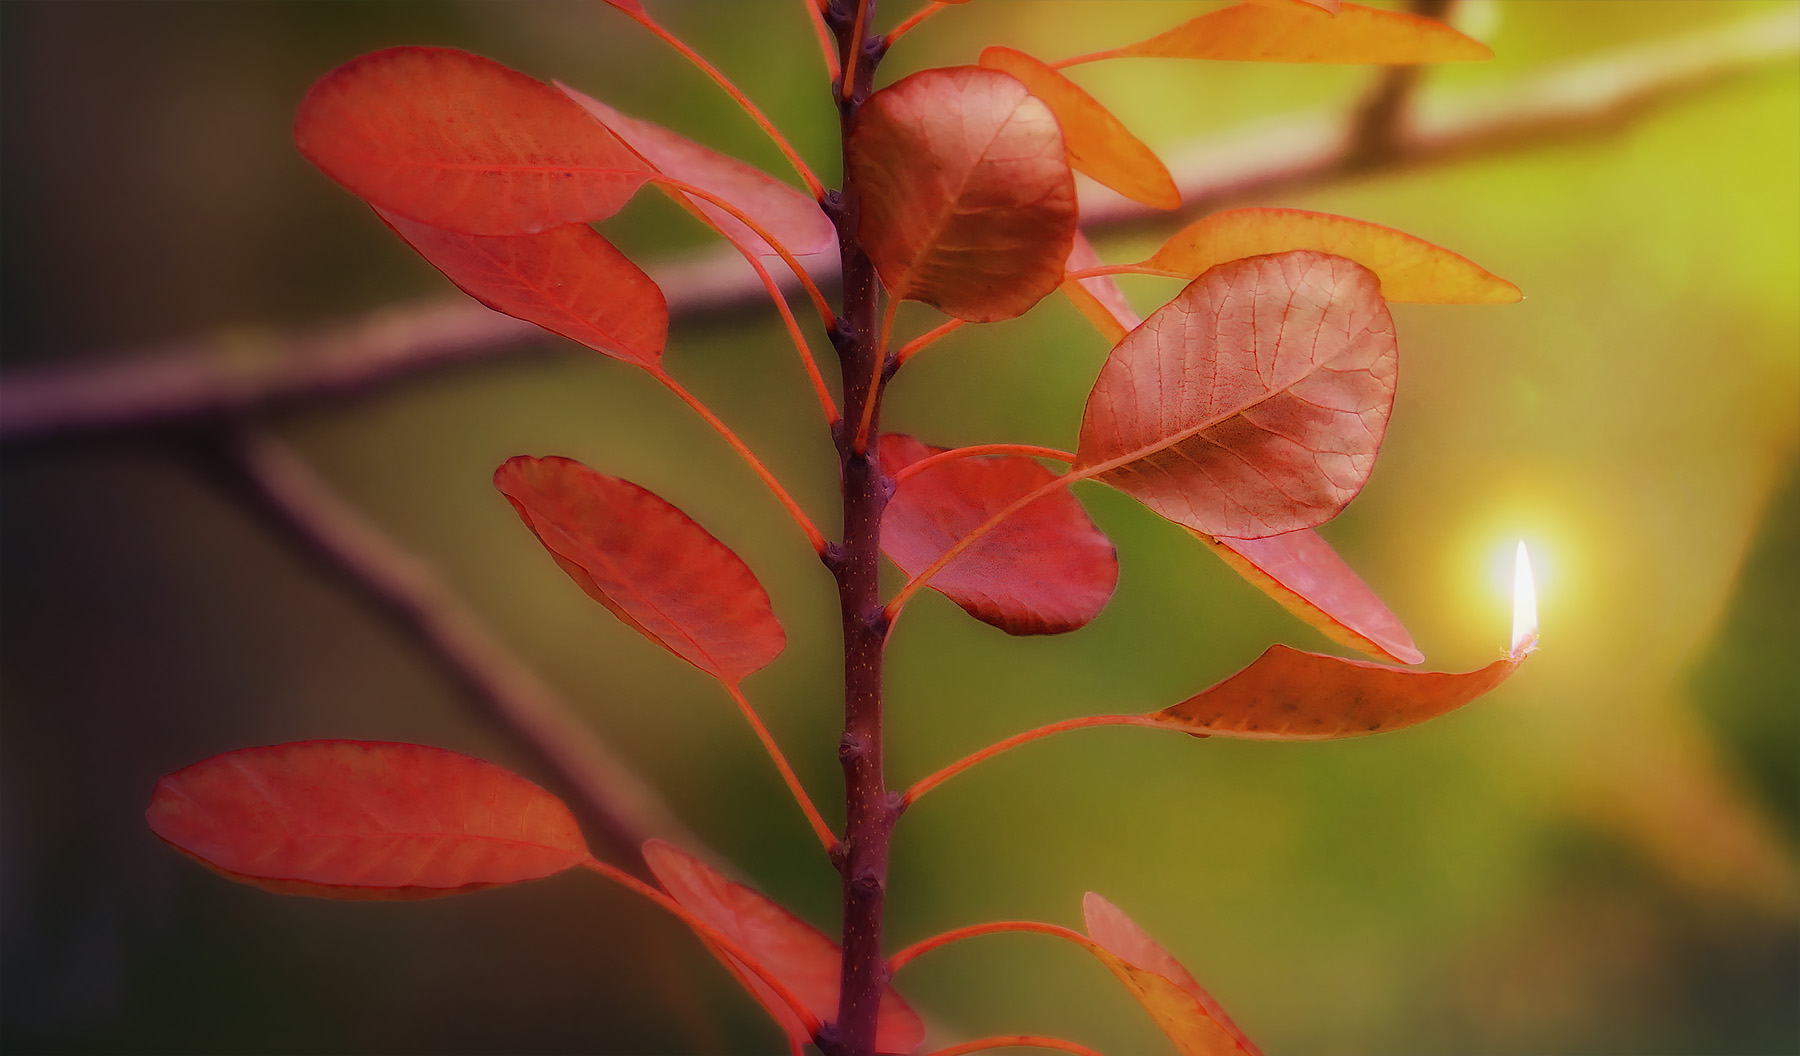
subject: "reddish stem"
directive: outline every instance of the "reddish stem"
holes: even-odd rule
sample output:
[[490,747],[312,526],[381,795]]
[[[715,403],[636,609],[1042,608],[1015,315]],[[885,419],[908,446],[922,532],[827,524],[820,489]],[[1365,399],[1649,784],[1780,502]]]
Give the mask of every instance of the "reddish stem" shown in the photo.
[[939,934],[907,947],[888,960],[889,972],[896,972],[921,955],[956,941],[984,935],[1005,932],[1022,932],[1046,934],[1065,939],[1087,948],[1094,944],[1088,937],[1065,927],[1036,921],[1002,921],[967,926]]
[[[891,298],[882,319],[879,335],[871,361],[868,385],[870,391],[878,391],[882,383],[882,373],[885,367],[886,353],[899,302]],[[859,452],[866,451],[873,424],[873,418],[878,401],[870,400],[865,406],[854,437],[853,446]]]
[[1070,464],[1076,460],[1072,453],[1052,448],[1034,445],[997,443],[997,444],[978,445],[941,451],[903,467],[894,474],[894,481],[898,484],[927,469],[946,462],[972,457],[1009,454],[1051,459]]
[[1112,725],[1122,725],[1161,729],[1169,729],[1169,723],[1144,715],[1101,715],[1081,717],[1047,725],[1017,734],[990,745],[922,779],[909,788],[902,800],[903,807],[908,807],[928,791],[974,765],[1019,745],[1053,734],[1070,730]]
[[721,682],[738,706],[781,775],[795,801],[800,807],[828,855],[838,845],[839,839],[823,818],[760,717],[736,683]]
[[918,352],[965,325],[965,321],[960,319],[952,319],[944,323],[907,343],[895,354],[896,366],[903,364]]
[[925,20],[948,6],[948,4],[934,1],[903,21],[887,34],[883,41],[883,49],[890,48],[903,36]]
[[1070,1040],[1045,1036],[1031,1035],[1006,1035],[990,1037],[962,1043],[937,1050],[927,1056],[962,1056],[967,1053],[1005,1047],[1028,1047],[1062,1051],[1082,1056],[1103,1056],[1095,1050]]

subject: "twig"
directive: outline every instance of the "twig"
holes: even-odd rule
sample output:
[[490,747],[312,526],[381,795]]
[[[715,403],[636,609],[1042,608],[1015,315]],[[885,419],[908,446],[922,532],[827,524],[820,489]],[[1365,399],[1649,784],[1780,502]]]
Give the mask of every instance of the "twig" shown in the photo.
[[661,837],[696,846],[657,794],[571,713],[566,703],[523,661],[424,563],[390,539],[326,485],[292,449],[266,433],[249,429],[228,434],[223,443],[205,443],[201,450],[216,478],[300,551],[342,581],[401,630],[419,642],[477,705],[530,753],[549,766],[574,801],[570,804],[592,834],[604,841],[611,858],[648,877],[640,849],[645,839]]
[[[1093,232],[1158,226],[1211,211],[1229,202],[1274,196],[1364,173],[1423,167],[1602,134],[1709,84],[1800,55],[1800,7],[1785,7],[1771,15],[1553,67],[1484,93],[1441,99],[1380,87],[1361,110],[1360,139],[1347,139],[1344,114],[1296,113],[1189,145],[1170,154],[1184,203],[1181,217],[1171,217],[1100,189],[1082,203],[1083,222]],[[302,333],[249,338],[209,335],[179,340],[127,355],[105,354],[91,362],[0,372],[0,444],[13,445],[143,429],[357,396],[415,373],[546,344],[544,332],[466,301],[433,302],[390,308]],[[765,292],[754,274],[726,247],[715,253],[653,270],[675,317],[760,307]],[[811,272],[822,281],[830,279],[836,264],[821,257]],[[1383,97],[1396,99],[1385,117]]]

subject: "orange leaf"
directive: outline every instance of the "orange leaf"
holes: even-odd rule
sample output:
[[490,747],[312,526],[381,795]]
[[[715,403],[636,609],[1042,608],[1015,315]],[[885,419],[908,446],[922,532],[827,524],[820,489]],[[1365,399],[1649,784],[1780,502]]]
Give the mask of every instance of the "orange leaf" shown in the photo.
[[402,743],[324,740],[245,749],[215,756],[161,778],[145,817],[161,839],[229,878],[281,893],[353,900],[407,900],[429,898],[546,877],[577,864],[590,856],[575,820],[562,801],[523,778],[493,764],[444,749]]
[[1401,623],[1372,590],[1356,575],[1315,531],[1304,530],[1258,539],[1213,538],[1193,532],[1231,567],[1294,614],[1339,643],[1380,658],[1416,665],[1424,659]]
[[847,172],[861,193],[860,236],[886,287],[895,298],[923,301],[967,322],[990,322],[1019,316],[1058,287],[1076,226],[1077,210],[1073,179],[1055,116],[1014,77],[975,67],[923,70],[873,94],[860,110],[846,145]]
[[1206,13],[1152,38],[1089,57],[1153,57],[1310,63],[1405,64],[1491,59],[1492,49],[1440,22],[1410,14],[1342,3],[1335,14],[1307,0],[1257,0]]
[[738,556],[680,510],[633,483],[600,473],[568,458],[514,456],[495,471],[494,483],[560,566],[583,590],[630,626],[717,679],[732,685],[771,662],[785,647],[785,633],[773,613],[767,593]]
[[[1341,6],[1341,0],[1298,0],[1298,2],[1308,3],[1333,15],[1337,14]],[[1278,5],[1292,2],[1296,0],[1255,0],[1255,2]]]
[[[557,86],[662,173],[710,191],[752,217],[794,255],[814,254],[836,246],[836,230],[812,197],[737,159],[717,152],[655,124],[630,117],[558,81]],[[675,201],[694,212],[736,244],[760,255],[775,255],[775,251],[748,226],[719,207],[669,188],[663,188]]]
[[1088,935],[1097,945],[1088,949],[1120,979],[1184,1056],[1261,1056],[1260,1050],[1250,1042],[1192,975],[1170,954],[1113,904],[1091,891],[1084,897],[1083,906]]
[[[842,952],[826,935],[756,891],[726,879],[708,865],[662,841],[653,839],[643,846],[644,857],[664,889],[679,904],[754,956],[758,967],[787,987],[819,1021],[828,1022],[837,1018]],[[884,993],[878,1012],[875,1052],[887,1054],[909,1053],[925,1041],[925,1025],[891,986]],[[811,1042],[813,1032],[791,1008],[738,959],[708,944],[710,949],[730,969],[787,1033],[796,1051]]]
[[379,208],[434,227],[465,234],[519,235],[610,216],[623,206],[652,173],[642,159],[571,100],[552,87],[485,58],[455,49],[399,46],[354,59],[321,78],[302,100],[294,125],[298,149],[330,177]]
[[1060,125],[1071,166],[1130,199],[1161,209],[1174,209],[1180,205],[1180,195],[1169,173],[1158,157],[1100,103],[1058,71],[1030,55],[1002,46],[987,47],[977,60],[981,67],[1006,73],[1020,80],[1033,95],[1048,105]]
[[1418,671],[1300,651],[1277,643],[1242,671],[1189,699],[1148,716],[1193,734],[1272,740],[1311,740],[1353,737],[1404,728],[1447,713],[1496,688],[1518,667],[1524,657],[1502,659],[1475,671],[1460,673]]
[[1168,240],[1143,266],[1193,277],[1218,264],[1246,257],[1306,248],[1354,260],[1376,273],[1380,280],[1382,299],[1391,302],[1464,303],[1511,303],[1521,299],[1520,289],[1463,257],[1395,229],[1331,214],[1289,209],[1247,208],[1217,213],[1190,224]]
[[[1115,548],[1092,522],[1074,496],[1065,490],[1043,497],[1013,514],[934,576],[929,583],[976,618],[1014,635],[1063,633],[1084,626],[1102,610],[1116,586],[1118,570]],[[959,540],[1015,500],[1056,478],[1054,473],[1022,454],[952,460],[929,468],[901,482],[886,510],[881,541],[884,552],[909,576],[917,575]],[[888,474],[943,450],[902,434],[883,435],[880,450],[882,469]]]
[[1208,271],[1126,337],[1110,354],[1087,401],[1075,469],[1129,493],[1160,515],[1207,535],[1254,539],[1315,526],[1338,513],[1366,482],[1391,412],[1398,358],[1392,323],[1372,273],[1349,260],[1303,251],[1230,262]]
[[659,364],[667,335],[668,313],[664,296],[654,281],[587,224],[571,224],[530,235],[506,236],[463,235],[421,224],[377,208],[376,212],[404,240],[459,287],[490,308],[536,324],[607,355],[647,367]]
[[[1105,275],[1076,280],[1065,278],[1061,288],[1075,306],[1111,344],[1116,345],[1131,330],[1141,324],[1141,320],[1112,276]],[[1099,267],[1102,263],[1088,240],[1078,230],[1065,269],[1071,272]]]

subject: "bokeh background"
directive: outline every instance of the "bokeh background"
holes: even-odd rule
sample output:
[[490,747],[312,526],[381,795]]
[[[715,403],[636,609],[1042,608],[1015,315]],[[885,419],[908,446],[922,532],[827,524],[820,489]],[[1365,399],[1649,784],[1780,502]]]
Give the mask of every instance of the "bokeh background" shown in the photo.
[[[1404,364],[1396,418],[1370,487],[1325,533],[1406,621],[1434,668],[1464,671],[1505,649],[1513,540],[1530,543],[1539,572],[1544,646],[1506,686],[1458,714],[1398,735],[1309,745],[1209,742],[1120,728],[1050,739],[988,763],[926,798],[902,825],[890,888],[894,945],[963,923],[1020,916],[1078,926],[1082,892],[1099,890],[1162,939],[1270,1053],[1787,1053],[1800,1051],[1800,691],[1794,672],[1800,644],[1800,67],[1790,58],[1681,94],[1614,128],[1272,199],[1394,225],[1464,253],[1527,291],[1513,307],[1396,306]],[[542,772],[471,709],[431,662],[199,475],[170,436],[0,450],[0,1045],[6,1052],[774,1052],[779,1036],[682,928],[587,875],[422,904],[343,904],[273,896],[221,881],[158,843],[140,815],[158,775],[235,746],[334,736],[429,742]],[[159,339],[226,334],[249,357],[277,330],[454,291],[291,149],[290,113],[311,80],[350,56],[398,42],[462,45],[782,171],[778,157],[710,85],[602,3],[7,3],[0,5],[0,226],[5,370],[102,362]],[[656,786],[687,825],[777,899],[831,928],[836,880],[729,701],[702,676],[622,627],[560,576],[487,483],[511,453],[563,453],[652,487],[708,526],[758,569],[791,636],[787,654],[746,686],[821,803],[835,798],[835,597],[781,511],[691,414],[623,365],[559,344],[269,420],[355,506],[443,573]],[[902,783],[1001,736],[1065,716],[1163,707],[1240,668],[1272,641],[1329,648],[1178,531],[1118,494],[1079,492],[1122,553],[1118,596],[1090,628],[1056,639],[1010,639],[930,595],[906,617],[892,648],[890,772]],[[894,387],[887,423],[943,444],[1007,440],[1069,447],[1104,346],[1059,296],[1019,321],[960,332],[911,364]],[[1096,962],[1041,936],[1000,936],[946,948],[905,971],[901,985],[946,1039],[1016,1032],[1062,1034],[1114,1053],[1166,1051],[1166,1043]],[[791,351],[769,312],[683,318],[670,339],[670,369],[713,404],[825,519],[834,466]],[[1425,101],[1503,87],[1557,63],[1796,9],[1737,0],[1505,0],[1461,9],[1500,58],[1426,75]],[[1368,87],[1371,70],[1127,62],[1084,68],[1079,79],[1158,147],[1292,113],[1348,112]],[[797,2],[662,0],[650,6],[765,106],[830,182],[836,122]],[[984,0],[938,15],[898,48],[883,73],[969,61],[989,42],[1055,57],[1149,34],[1194,4]],[[704,249],[704,229],[644,195],[604,230],[643,261]],[[1151,229],[1098,241],[1107,259],[1135,260],[1158,241]],[[1130,286],[1146,312],[1172,285]]]

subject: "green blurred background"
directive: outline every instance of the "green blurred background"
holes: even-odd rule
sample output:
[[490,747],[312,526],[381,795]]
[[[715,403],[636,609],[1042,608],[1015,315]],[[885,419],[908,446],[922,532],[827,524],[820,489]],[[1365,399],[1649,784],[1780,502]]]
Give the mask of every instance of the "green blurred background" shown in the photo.
[[[1403,734],[1317,745],[1204,742],[1124,728],[1036,743],[978,768],[923,801],[901,827],[890,890],[894,946],[961,923],[1022,916],[1078,926],[1082,892],[1101,891],[1175,951],[1269,1053],[1786,1053],[1800,1051],[1800,689],[1794,678],[1800,586],[1800,71],[1790,59],[1686,95],[1616,129],[1263,202],[1346,213],[1406,230],[1466,254],[1527,291],[1519,306],[1396,306],[1406,365],[1383,459],[1364,495],[1325,532],[1407,623],[1435,668],[1464,671],[1505,649],[1510,548],[1524,537],[1540,570],[1543,648],[1505,687],[1460,713]],[[384,906],[282,898],[226,883],[159,844],[140,815],[158,775],[231,748],[321,736],[437,743],[538,774],[404,641],[263,531],[163,444],[102,443],[4,452],[0,630],[0,1044],[7,1052],[774,1052],[779,1036],[681,928],[589,876],[571,876],[458,899]],[[778,157],[710,85],[601,3],[0,3],[4,366],[91,362],[157,339],[224,331],[253,356],[262,333],[448,289],[355,202],[301,162],[287,138],[292,108],[311,80],[347,57],[397,42],[465,46],[782,171]],[[746,687],[819,799],[835,799],[835,601],[827,577],[774,503],[691,414],[625,366],[565,347],[426,378],[362,400],[290,413],[272,424],[361,509],[439,569],[662,790],[685,823],[784,904],[831,928],[836,879],[725,695],[591,604],[549,563],[486,481],[506,455],[563,453],[646,485],[691,512],[758,569],[790,634],[788,653]],[[913,605],[891,652],[890,773],[902,783],[1007,733],[1079,713],[1160,708],[1238,669],[1272,641],[1328,647],[1175,529],[1118,494],[1080,492],[1122,554],[1118,595],[1091,627],[1056,639],[1009,639],[933,595]],[[1006,440],[1069,447],[1104,347],[1060,297],[1019,321],[960,332],[910,365],[893,388],[887,425],[945,444]],[[1141,1012],[1093,960],[1043,937],[1003,935],[933,953],[900,978],[943,1037],[1059,1033],[1114,1053],[1168,1051]],[[833,463],[791,351],[769,312],[684,319],[670,338],[670,368],[730,420],[820,518],[830,519]],[[1368,86],[1369,70],[1133,62],[1083,69],[1078,78],[1158,147],[1275,114],[1347,111]],[[1430,72],[1426,96],[1497,89],[1548,64],[1795,9],[1778,3],[1515,0],[1465,8],[1500,54],[1495,63]],[[837,130],[798,0],[665,0],[649,6],[756,97],[831,182]],[[1189,3],[981,0],[932,19],[892,55],[883,75],[971,60],[989,42],[1055,57],[1141,36],[1186,16]],[[604,228],[642,261],[702,247],[706,233],[682,213],[646,199]],[[1100,239],[1107,259],[1137,259],[1157,238]],[[1131,286],[1145,312],[1172,286]]]

